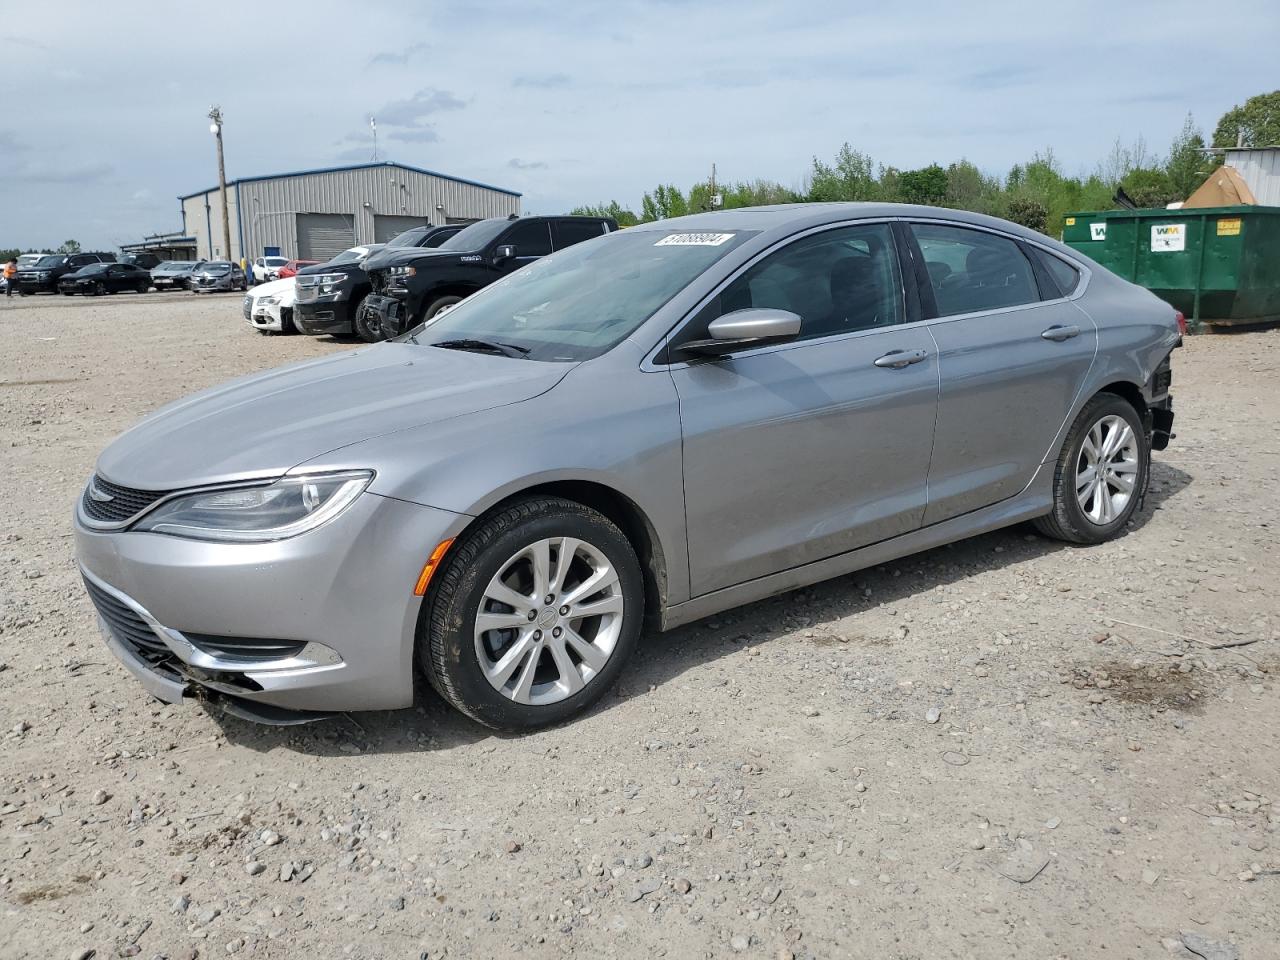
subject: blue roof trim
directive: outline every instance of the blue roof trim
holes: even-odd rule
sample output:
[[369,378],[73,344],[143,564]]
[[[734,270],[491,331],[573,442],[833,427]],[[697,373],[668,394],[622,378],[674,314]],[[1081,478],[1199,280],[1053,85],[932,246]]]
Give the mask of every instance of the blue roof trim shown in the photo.
[[[522,197],[521,193],[481,182],[445,174],[427,169],[391,161],[382,161],[329,167],[308,169],[268,175],[236,179],[228,181],[228,187],[249,183],[327,173],[334,173],[375,168],[397,168],[417,173],[498,192],[517,197]],[[178,196],[179,201],[214,192],[219,189],[216,185],[208,189]]]

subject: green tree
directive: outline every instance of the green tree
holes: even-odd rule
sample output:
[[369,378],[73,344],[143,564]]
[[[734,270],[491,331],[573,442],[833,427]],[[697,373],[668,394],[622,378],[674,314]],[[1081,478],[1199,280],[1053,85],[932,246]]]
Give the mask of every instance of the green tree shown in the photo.
[[1251,97],[1243,104],[1235,106],[1224,114],[1216,126],[1213,137],[1213,146],[1218,147],[1236,147],[1238,136],[1242,145],[1246,147],[1262,147],[1280,144],[1280,90]]
[[880,186],[875,175],[873,158],[855,150],[846,142],[838,152],[833,165],[828,165],[814,157],[809,187],[806,199],[813,201],[862,201],[878,199],[881,195]]
[[632,211],[623,207],[616,201],[611,201],[607,204],[585,205],[577,207],[570,211],[570,215],[587,216],[612,217],[620,227],[633,226],[639,223],[639,217]]
[[1028,196],[1016,197],[1009,202],[1005,218],[1034,230],[1045,232],[1047,223],[1048,211],[1045,205],[1039,201]]
[[1140,208],[1154,208],[1165,207],[1168,203],[1184,199],[1172,186],[1168,175],[1165,170],[1158,168],[1140,168],[1129,171],[1121,185],[1127,195]]
[[1181,131],[1172,143],[1165,167],[1165,171],[1174,200],[1184,200],[1203,183],[1212,166],[1204,150],[1205,142],[1190,113],[1186,117]]
[[920,169],[901,172],[898,176],[897,197],[904,202],[928,205],[941,205],[945,203],[948,194],[949,182],[947,171],[936,163]]
[[70,239],[63,242],[56,252],[62,254],[75,254],[81,252],[81,247],[78,241]]
[[673,185],[660,185],[651,193],[646,193],[642,199],[642,207],[641,222],[647,222],[685,215],[690,212],[688,203],[683,193]]
[[803,198],[794,191],[776,182],[760,179],[748,182],[735,183],[722,187],[723,207],[727,209],[734,208],[799,202]]
[[995,215],[1002,213],[1004,206],[1003,190],[997,178],[985,174],[969,161],[963,160],[949,165],[946,172],[947,182],[944,206]]

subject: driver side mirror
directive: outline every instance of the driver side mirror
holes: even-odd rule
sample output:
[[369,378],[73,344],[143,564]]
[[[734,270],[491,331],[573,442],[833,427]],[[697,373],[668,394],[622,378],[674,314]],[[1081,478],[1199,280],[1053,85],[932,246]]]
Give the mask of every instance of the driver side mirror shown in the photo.
[[494,263],[499,264],[516,257],[516,245],[508,244],[496,246],[494,254]]
[[740,349],[793,339],[801,333],[802,317],[789,311],[771,308],[746,308],[723,315],[710,323],[707,331],[710,338],[686,342],[677,347],[678,352],[698,356],[720,357]]

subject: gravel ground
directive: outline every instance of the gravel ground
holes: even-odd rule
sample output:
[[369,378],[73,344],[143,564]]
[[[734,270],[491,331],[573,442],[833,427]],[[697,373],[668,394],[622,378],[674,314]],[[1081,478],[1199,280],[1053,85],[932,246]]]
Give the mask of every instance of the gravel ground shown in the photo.
[[71,554],[70,511],[99,449],[136,418],[166,401],[229,377],[350,347],[330,340],[257,336],[239,320],[239,298],[178,295],[0,302],[0,425],[5,483],[0,589],[0,957],[564,957],[1185,958],[1280,957],[1280,741],[1276,731],[1280,628],[1275,486],[1280,467],[1278,333],[1194,337],[1175,359],[1179,439],[1156,459],[1147,507],[1124,538],[1096,549],[1072,549],[1015,528],[896,562],[645,640],[616,694],[570,726],[523,737],[498,737],[456,715],[425,690],[415,710],[354,716],[300,728],[267,728],[151,700],[103,648]]

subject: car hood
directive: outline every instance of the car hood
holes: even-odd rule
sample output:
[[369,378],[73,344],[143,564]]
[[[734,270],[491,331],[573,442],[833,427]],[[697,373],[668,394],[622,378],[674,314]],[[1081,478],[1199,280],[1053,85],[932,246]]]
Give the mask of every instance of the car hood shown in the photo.
[[296,286],[295,279],[291,277],[264,283],[252,288],[250,294],[255,299],[292,293]]
[[402,343],[388,343],[264,372],[203,391],[157,410],[118,438],[98,457],[97,472],[112,483],[149,490],[170,490],[242,479],[280,476],[298,464],[331,451],[381,435],[533,398],[554,386],[574,365],[537,362]]
[[385,249],[369,256],[361,263],[367,272],[385,269],[392,266],[411,264],[428,259],[445,258],[457,258],[462,255],[467,255],[467,251],[447,250],[436,248],[405,247]]

